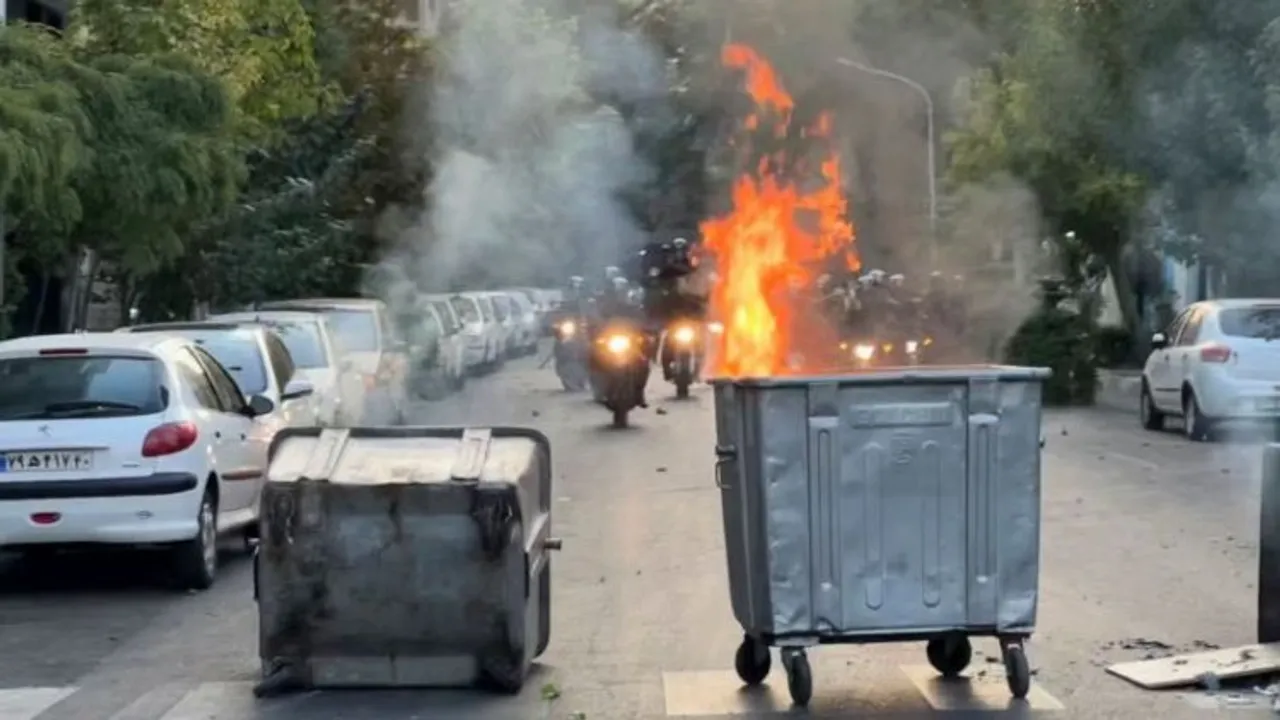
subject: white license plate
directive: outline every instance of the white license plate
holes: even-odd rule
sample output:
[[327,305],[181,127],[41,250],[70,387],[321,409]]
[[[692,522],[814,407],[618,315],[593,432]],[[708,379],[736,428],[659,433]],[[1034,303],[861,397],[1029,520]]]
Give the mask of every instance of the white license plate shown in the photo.
[[70,472],[91,470],[93,465],[93,454],[89,451],[30,451],[28,452],[10,452],[0,454],[0,472]]

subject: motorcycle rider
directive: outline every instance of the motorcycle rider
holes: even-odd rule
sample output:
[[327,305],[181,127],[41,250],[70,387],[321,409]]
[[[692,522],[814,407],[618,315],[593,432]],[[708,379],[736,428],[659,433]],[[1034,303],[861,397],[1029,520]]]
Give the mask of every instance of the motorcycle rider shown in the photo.
[[[594,346],[595,340],[604,329],[612,325],[622,324],[639,332],[642,345],[641,352],[644,358],[643,367],[639,368],[636,374],[638,405],[643,408],[648,407],[645,391],[649,377],[653,342],[646,322],[647,318],[642,306],[638,304],[627,279],[616,272],[616,267],[611,266],[606,271],[606,275],[609,279],[607,288],[596,300],[593,326],[590,335]],[[590,358],[594,366],[597,362],[597,357],[593,351]]]

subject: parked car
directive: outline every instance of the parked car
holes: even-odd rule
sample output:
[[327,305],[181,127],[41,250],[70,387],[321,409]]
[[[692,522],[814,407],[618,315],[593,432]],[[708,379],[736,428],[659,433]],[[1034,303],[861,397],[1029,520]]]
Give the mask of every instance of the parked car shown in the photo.
[[1163,429],[1165,416],[1182,416],[1185,435],[1194,440],[1208,440],[1217,426],[1234,420],[1273,421],[1280,419],[1280,299],[1232,299],[1196,302],[1182,311],[1164,332],[1155,334],[1142,374],[1140,409],[1143,426],[1151,430]]
[[515,355],[514,351],[516,343],[517,327],[517,321],[514,315],[514,307],[510,299],[505,293],[489,291],[482,294],[485,300],[491,304],[496,322],[501,330],[501,345],[503,358],[510,358]]
[[361,412],[363,389],[362,379],[355,373],[342,371],[340,367],[343,355],[340,345],[330,329],[328,318],[324,314],[284,311],[261,311],[218,314],[210,317],[210,321],[241,324],[246,323],[261,324],[276,333],[283,342],[294,362],[296,376],[313,385],[318,424],[329,426],[348,426],[355,423]]
[[255,419],[272,435],[283,427],[317,425],[319,420],[319,411],[314,386],[304,378],[297,377],[293,359],[279,335],[261,324],[207,321],[144,324],[120,328],[115,332],[173,334],[191,340],[215,358],[231,376],[246,398],[258,395],[268,398],[274,406],[272,411]]
[[475,373],[491,371],[503,363],[501,329],[494,318],[492,304],[485,302],[483,297],[474,293],[456,294],[450,298],[450,304],[462,321],[466,348],[466,361],[470,372]]
[[512,353],[521,356],[536,354],[540,335],[540,324],[538,310],[528,294],[517,290],[505,292],[512,311],[512,320],[514,325],[512,346]]
[[278,301],[259,304],[257,310],[269,310],[313,312],[324,314],[345,353],[341,367],[346,371],[358,373],[364,381],[365,396],[359,422],[390,422],[394,424],[403,421],[406,411],[406,383],[411,349],[396,331],[386,304],[380,300],[360,298],[321,298]]
[[462,323],[446,297],[438,296],[425,296],[423,300],[425,305],[434,315],[440,326],[440,365],[445,379],[453,389],[459,389],[464,385],[467,374],[465,338]]
[[203,589],[213,584],[218,568],[217,539],[221,533],[255,534],[271,432],[256,420],[273,412],[274,402],[261,393],[245,397],[225,368],[197,342],[174,334],[79,333],[28,337],[0,343],[0,547],[22,552],[88,545],[158,546],[167,552],[175,581],[184,588]]

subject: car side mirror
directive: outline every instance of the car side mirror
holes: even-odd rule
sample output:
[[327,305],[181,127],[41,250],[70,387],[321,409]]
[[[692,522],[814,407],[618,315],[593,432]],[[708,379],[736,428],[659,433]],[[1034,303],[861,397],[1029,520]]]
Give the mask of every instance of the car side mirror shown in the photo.
[[242,412],[248,417],[254,418],[269,414],[275,409],[275,404],[268,398],[262,395],[255,395],[250,397]]
[[298,399],[312,395],[315,391],[313,384],[305,380],[299,379],[293,379],[287,385],[281,395],[282,401],[286,401]]
[[1168,344],[1167,337],[1162,333],[1155,333],[1151,339],[1151,345],[1153,349],[1157,350],[1165,348]]

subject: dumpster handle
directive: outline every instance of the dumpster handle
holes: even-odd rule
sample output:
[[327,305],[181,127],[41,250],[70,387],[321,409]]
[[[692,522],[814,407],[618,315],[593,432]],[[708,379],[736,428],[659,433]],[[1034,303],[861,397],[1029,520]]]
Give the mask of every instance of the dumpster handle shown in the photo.
[[723,469],[724,465],[736,458],[737,450],[735,446],[729,445],[722,446],[717,444],[715,451],[717,458],[715,465],[715,483],[718,488],[723,490],[728,489],[729,485],[723,480]]

